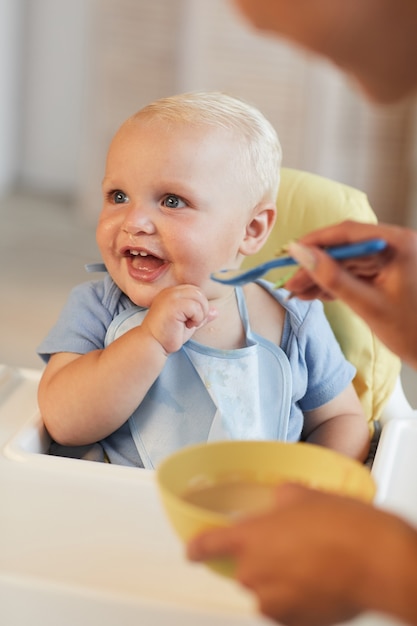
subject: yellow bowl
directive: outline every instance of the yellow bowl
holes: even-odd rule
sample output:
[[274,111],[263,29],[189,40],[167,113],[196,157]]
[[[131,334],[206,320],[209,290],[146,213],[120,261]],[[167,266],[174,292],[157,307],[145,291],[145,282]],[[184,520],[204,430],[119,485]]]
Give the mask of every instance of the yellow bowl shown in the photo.
[[[343,455],[326,448],[312,444],[271,441],[222,441],[185,447],[164,460],[157,469],[156,478],[162,501],[168,517],[177,534],[185,543],[205,529],[228,526],[233,522],[234,516],[225,512],[225,505],[232,500],[229,513],[238,510],[245,511],[247,502],[258,500],[258,511],[268,506],[268,499],[272,503],[273,489],[277,484],[290,481],[299,483],[322,490],[340,493],[366,501],[371,501],[375,493],[375,484],[367,467]],[[233,576],[233,564],[225,559],[206,563],[217,572],[229,576]],[[247,513],[257,512],[255,504]],[[255,492],[259,486],[259,495]]]

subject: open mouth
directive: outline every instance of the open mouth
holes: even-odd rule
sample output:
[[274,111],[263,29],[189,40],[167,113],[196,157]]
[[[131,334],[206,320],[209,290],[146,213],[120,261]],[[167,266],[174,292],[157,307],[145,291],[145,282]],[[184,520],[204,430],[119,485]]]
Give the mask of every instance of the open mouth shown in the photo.
[[162,267],[166,262],[161,258],[151,254],[143,250],[133,249],[127,249],[123,255],[129,260],[130,264],[135,270],[143,272],[151,272],[156,270]]

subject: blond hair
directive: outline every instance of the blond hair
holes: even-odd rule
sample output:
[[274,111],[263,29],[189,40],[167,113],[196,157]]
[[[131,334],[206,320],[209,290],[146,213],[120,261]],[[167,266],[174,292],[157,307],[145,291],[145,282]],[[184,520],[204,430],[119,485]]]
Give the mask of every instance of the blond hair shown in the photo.
[[279,187],[282,152],[278,136],[272,125],[257,108],[235,97],[219,92],[190,92],[160,99],[149,104],[132,116],[129,120],[148,118],[152,121],[155,117],[170,122],[181,122],[198,126],[210,125],[230,132],[233,138],[237,139],[239,148],[236,152],[236,170],[243,184],[249,185],[249,193],[255,204],[265,199],[275,202]]

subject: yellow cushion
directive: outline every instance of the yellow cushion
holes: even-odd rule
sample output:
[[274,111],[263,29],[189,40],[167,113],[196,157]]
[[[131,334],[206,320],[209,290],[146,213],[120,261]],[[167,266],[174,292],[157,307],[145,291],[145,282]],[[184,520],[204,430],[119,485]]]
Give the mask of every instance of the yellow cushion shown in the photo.
[[[253,256],[245,259],[243,266],[250,267],[274,257],[282,246],[308,232],[329,224],[351,219],[358,221],[375,223],[377,219],[364,193],[346,185],[306,172],[284,168],[281,172],[281,183],[277,203],[277,220],[269,239],[260,252]],[[385,404],[391,395],[401,367],[400,359],[392,353],[378,340],[364,321],[355,314],[343,303],[337,301],[324,304],[325,313],[346,357],[358,369],[353,383],[362,403],[372,432],[372,421],[378,419]],[[270,272],[265,278],[274,281],[289,273],[288,268]]]

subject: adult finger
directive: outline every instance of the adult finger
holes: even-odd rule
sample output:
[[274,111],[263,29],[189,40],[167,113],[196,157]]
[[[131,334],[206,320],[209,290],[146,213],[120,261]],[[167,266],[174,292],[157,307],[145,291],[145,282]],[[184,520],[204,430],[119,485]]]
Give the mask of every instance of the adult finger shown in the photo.
[[202,561],[229,555],[233,555],[238,551],[239,543],[235,526],[230,528],[223,528],[206,531],[196,537],[189,542],[186,548],[186,554],[188,559],[192,561]]
[[289,252],[298,262],[321,289],[332,297],[340,299],[346,302],[360,315],[367,317],[376,313],[382,304],[375,289],[364,281],[344,269],[338,262],[334,260],[321,249],[294,242],[289,247]]

